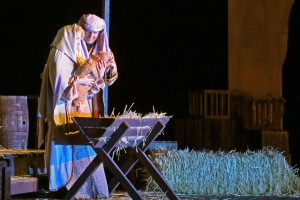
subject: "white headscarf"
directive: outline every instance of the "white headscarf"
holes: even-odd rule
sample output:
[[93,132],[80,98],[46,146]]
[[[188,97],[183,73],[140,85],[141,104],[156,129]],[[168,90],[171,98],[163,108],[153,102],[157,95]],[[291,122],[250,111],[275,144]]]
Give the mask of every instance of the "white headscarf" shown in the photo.
[[[85,29],[86,31],[95,32],[99,32],[98,39],[97,37],[96,45],[92,53],[93,54],[97,53],[100,50],[105,51],[103,52],[109,53],[109,45],[108,38],[106,30],[106,25],[105,21],[101,18],[93,14],[85,14],[79,19],[78,24],[79,25]],[[88,58],[90,57],[85,43],[83,39],[82,41],[82,45],[84,53],[86,58]]]
[[[58,31],[56,36],[51,45],[51,46],[56,48],[63,52],[65,56],[70,59],[62,58],[58,61],[60,62],[55,62],[55,66],[51,67],[56,68],[55,73],[56,71],[55,77],[52,78],[55,80],[54,89],[54,103],[56,103],[61,97],[61,96],[65,89],[68,85],[69,79],[73,72],[75,64],[76,65],[77,65],[76,60],[76,49],[75,45],[76,45],[75,41],[76,29],[76,24],[72,24],[74,25],[68,25],[63,27]],[[52,58],[50,59],[54,59],[56,58]]]

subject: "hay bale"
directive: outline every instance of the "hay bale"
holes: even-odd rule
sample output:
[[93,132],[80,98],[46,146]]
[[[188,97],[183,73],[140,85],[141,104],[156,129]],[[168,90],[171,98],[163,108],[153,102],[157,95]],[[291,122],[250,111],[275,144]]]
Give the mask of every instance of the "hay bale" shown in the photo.
[[[151,156],[154,163],[162,173],[169,185],[173,188],[175,192],[183,194],[214,195],[265,195],[270,196],[275,195],[300,194],[300,179],[298,176],[298,169],[290,166],[281,152],[271,149],[266,149],[258,151],[247,151],[243,153],[234,151],[227,152],[219,151],[215,152],[211,151],[192,151],[186,149],[184,150],[161,150],[153,151]],[[148,177],[146,191],[159,191],[159,188],[152,178]]]

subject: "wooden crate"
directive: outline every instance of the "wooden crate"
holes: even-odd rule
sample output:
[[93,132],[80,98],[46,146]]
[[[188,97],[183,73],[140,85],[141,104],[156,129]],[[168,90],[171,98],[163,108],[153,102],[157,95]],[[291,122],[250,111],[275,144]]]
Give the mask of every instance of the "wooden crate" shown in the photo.
[[10,200],[11,198],[10,190],[11,186],[10,177],[10,165],[9,160],[0,158],[0,163],[0,198],[2,200]]
[[44,150],[12,149],[0,149],[0,156],[5,158],[9,164],[9,169],[5,171],[7,177],[5,182],[1,182],[5,187],[5,191],[9,191],[9,196],[14,195],[37,192],[43,189],[43,190],[48,189],[48,181],[46,175],[44,160]]
[[190,149],[200,150],[204,149],[213,150],[228,150],[234,147],[234,139],[233,122],[229,119],[214,119],[192,118],[186,119],[176,119],[175,126],[175,135],[178,142],[178,147],[182,149],[187,147]]
[[199,117],[209,119],[229,119],[230,117],[230,95],[228,90],[204,90],[202,91],[191,91],[189,94],[189,116],[192,117]]
[[237,150],[242,151],[244,151],[248,149],[253,150],[259,150],[263,148],[272,148],[280,152],[283,152],[284,157],[285,156],[288,163],[291,164],[291,157],[289,147],[289,138],[288,131],[282,130],[272,130],[250,129],[245,129],[245,130],[237,135]]
[[189,116],[192,117],[203,117],[203,93],[199,91],[190,91],[189,94]]
[[0,149],[0,156],[2,156],[9,160],[10,164],[10,168],[11,176],[33,175],[39,175],[38,171],[44,171],[45,167],[44,158],[44,150],[31,150],[25,149],[27,150],[19,149]]
[[284,152],[287,154],[289,154],[289,140],[288,131],[279,130],[277,131],[262,130],[261,135],[261,143],[262,147],[271,147],[279,151]]
[[284,104],[284,100],[282,99],[278,99],[270,98],[272,99],[255,100],[253,101],[252,106],[252,122],[251,126],[254,128],[255,127],[257,128],[267,130],[265,129],[272,130],[282,130],[283,128],[283,124]]

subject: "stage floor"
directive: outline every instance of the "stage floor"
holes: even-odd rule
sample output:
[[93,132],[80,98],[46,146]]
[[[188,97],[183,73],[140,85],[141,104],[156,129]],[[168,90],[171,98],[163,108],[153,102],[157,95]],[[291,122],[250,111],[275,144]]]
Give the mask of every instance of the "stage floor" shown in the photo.
[[[294,196],[290,195],[284,196],[235,196],[212,196],[190,195],[180,195],[181,194],[178,195],[181,200],[293,200],[300,199],[300,196]],[[168,199],[163,193],[151,192],[146,192],[140,191],[145,200],[168,200]],[[118,192],[114,192],[112,197],[103,199],[104,200],[132,200],[132,198],[130,198],[126,192],[120,191],[116,191]],[[52,198],[47,198],[46,194],[43,198],[40,194],[35,197],[34,196],[28,197],[24,197],[20,196],[16,197],[12,196],[11,200],[49,200]]]

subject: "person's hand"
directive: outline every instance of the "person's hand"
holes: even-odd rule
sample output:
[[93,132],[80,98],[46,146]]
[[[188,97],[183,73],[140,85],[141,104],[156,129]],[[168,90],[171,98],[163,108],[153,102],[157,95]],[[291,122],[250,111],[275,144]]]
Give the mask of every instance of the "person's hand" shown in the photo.
[[97,73],[99,76],[97,78],[103,77],[106,69],[106,65],[103,60],[99,60],[101,61],[98,61],[95,68],[96,68]]
[[105,82],[104,81],[101,77],[99,78],[95,81],[95,86],[98,88],[102,88],[103,89],[105,85]]

